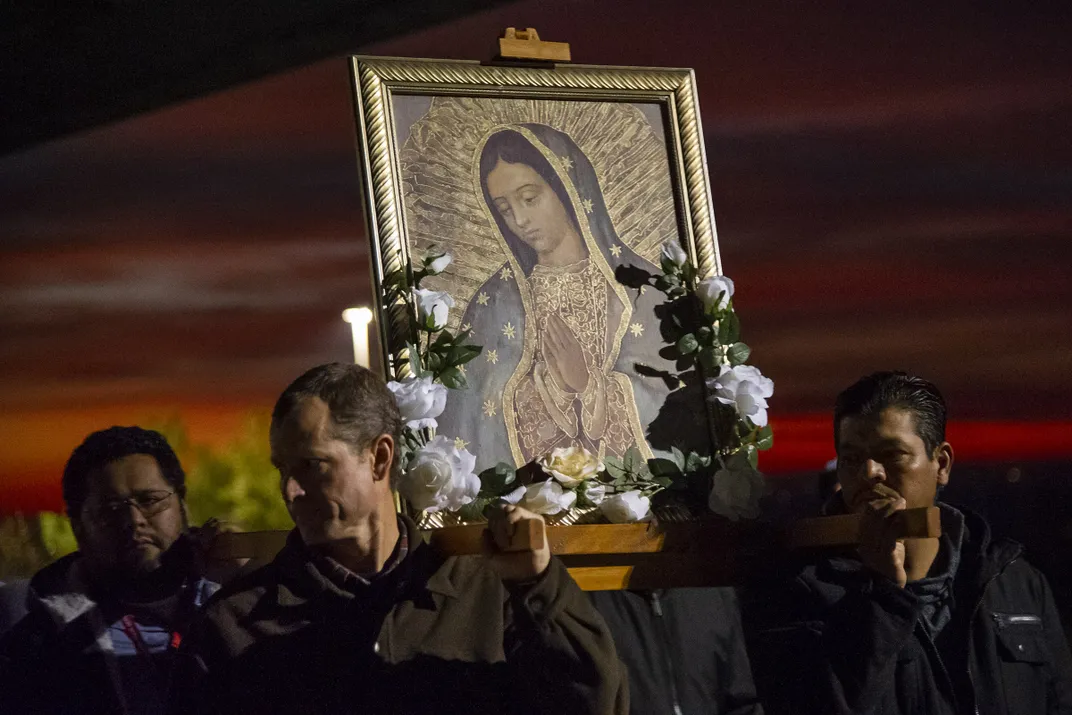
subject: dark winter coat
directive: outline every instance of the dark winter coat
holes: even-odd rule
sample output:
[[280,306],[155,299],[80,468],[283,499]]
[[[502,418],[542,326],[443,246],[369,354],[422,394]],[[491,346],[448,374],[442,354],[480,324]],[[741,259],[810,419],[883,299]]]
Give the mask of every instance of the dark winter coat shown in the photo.
[[[1043,576],[1023,559],[1022,546],[1008,540],[991,540],[989,527],[980,517],[966,514],[959,564],[941,600],[949,619],[932,638],[920,596],[864,568],[859,561],[849,557],[826,558],[801,567],[792,580],[763,584],[746,598],[746,625],[751,635],[751,657],[758,688],[768,714],[903,713],[1005,715],[1072,714],[1072,663],[1050,590]],[[943,505],[943,526],[952,509]]]
[[653,591],[598,591],[589,594],[610,628],[620,657],[629,671],[630,707],[632,715],[754,715],[762,712],[756,694],[744,640],[737,596],[731,588],[681,588]]
[[[142,656],[119,623],[118,606],[98,603],[81,572],[79,553],[74,553],[42,569],[31,579],[26,594],[27,613],[0,638],[0,713],[7,715],[62,713],[69,715],[113,715],[166,712],[175,654],[171,643],[186,630],[178,623],[135,617],[134,621],[139,644],[146,647]],[[174,597],[176,619],[189,620],[193,612],[218,587],[215,583],[191,575]]]
[[230,715],[245,713],[514,713],[623,713],[628,709],[625,675],[604,622],[557,558],[534,584],[508,590],[482,557],[441,557],[425,544],[412,521],[405,521],[410,547],[402,561],[386,575],[360,587],[343,588],[319,569],[295,531],[273,563],[229,584],[206,608],[202,625],[187,652],[204,680],[193,673],[187,681],[198,702],[193,709]]

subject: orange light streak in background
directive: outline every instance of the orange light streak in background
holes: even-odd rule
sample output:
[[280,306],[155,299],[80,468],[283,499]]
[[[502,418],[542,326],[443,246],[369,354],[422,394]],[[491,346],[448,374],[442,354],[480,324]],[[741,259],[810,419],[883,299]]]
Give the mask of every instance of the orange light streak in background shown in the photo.
[[[269,401],[239,405],[214,405],[210,403],[113,405],[73,412],[59,410],[0,417],[0,429],[6,437],[0,445],[0,513],[33,512],[41,510],[62,511],[60,477],[68,456],[88,433],[115,424],[146,424],[180,416],[192,442],[222,447],[241,433],[250,414],[266,410]],[[960,463],[1061,460],[1072,458],[1072,421],[1023,422],[1019,421],[967,421],[950,423],[946,434]],[[773,418],[774,447],[761,455],[760,469],[775,477],[819,472],[834,455],[831,419],[824,414],[799,414]]]

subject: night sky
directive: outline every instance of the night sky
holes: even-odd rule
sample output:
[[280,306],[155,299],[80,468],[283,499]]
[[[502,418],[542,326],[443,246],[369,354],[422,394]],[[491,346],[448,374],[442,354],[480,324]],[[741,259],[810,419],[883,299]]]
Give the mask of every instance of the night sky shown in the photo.
[[[828,414],[835,393],[861,374],[886,367],[913,370],[938,382],[951,404],[954,446],[962,459],[1072,458],[1072,90],[1072,11],[1040,3],[993,3],[985,9],[910,3],[823,10],[812,3],[749,3],[731,10],[714,3],[600,2],[520,2],[419,34],[354,50],[366,54],[486,59],[502,27],[536,25],[543,38],[571,42],[575,61],[583,63],[694,67],[697,75],[723,267],[737,283],[736,304],[755,363],[777,383],[772,405],[776,447],[763,465],[773,472],[817,469],[833,454]],[[58,505],[58,479],[68,453],[89,430],[180,414],[197,440],[226,442],[251,410],[266,410],[288,381],[315,363],[352,358],[348,327],[338,317],[342,308],[369,302],[370,290],[347,65],[340,57],[0,159],[0,511]]]

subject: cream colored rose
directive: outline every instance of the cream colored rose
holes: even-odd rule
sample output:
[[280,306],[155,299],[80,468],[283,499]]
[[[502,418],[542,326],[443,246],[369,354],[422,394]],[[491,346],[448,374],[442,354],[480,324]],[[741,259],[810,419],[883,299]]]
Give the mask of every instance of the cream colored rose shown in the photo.
[[604,470],[604,464],[583,447],[573,446],[566,448],[556,448],[549,454],[543,456],[537,462],[543,470],[566,488],[572,488],[578,485],[585,479],[591,478]]

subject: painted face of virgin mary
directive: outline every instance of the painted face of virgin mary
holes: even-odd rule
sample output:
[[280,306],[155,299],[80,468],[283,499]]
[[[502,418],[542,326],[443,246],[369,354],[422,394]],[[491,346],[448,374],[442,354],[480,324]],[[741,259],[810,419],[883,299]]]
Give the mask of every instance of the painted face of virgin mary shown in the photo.
[[496,209],[510,230],[523,241],[535,250],[541,263],[561,250],[573,248],[580,245],[580,238],[566,209],[558,195],[536,170],[524,163],[509,163],[500,159],[487,177],[487,191]]

